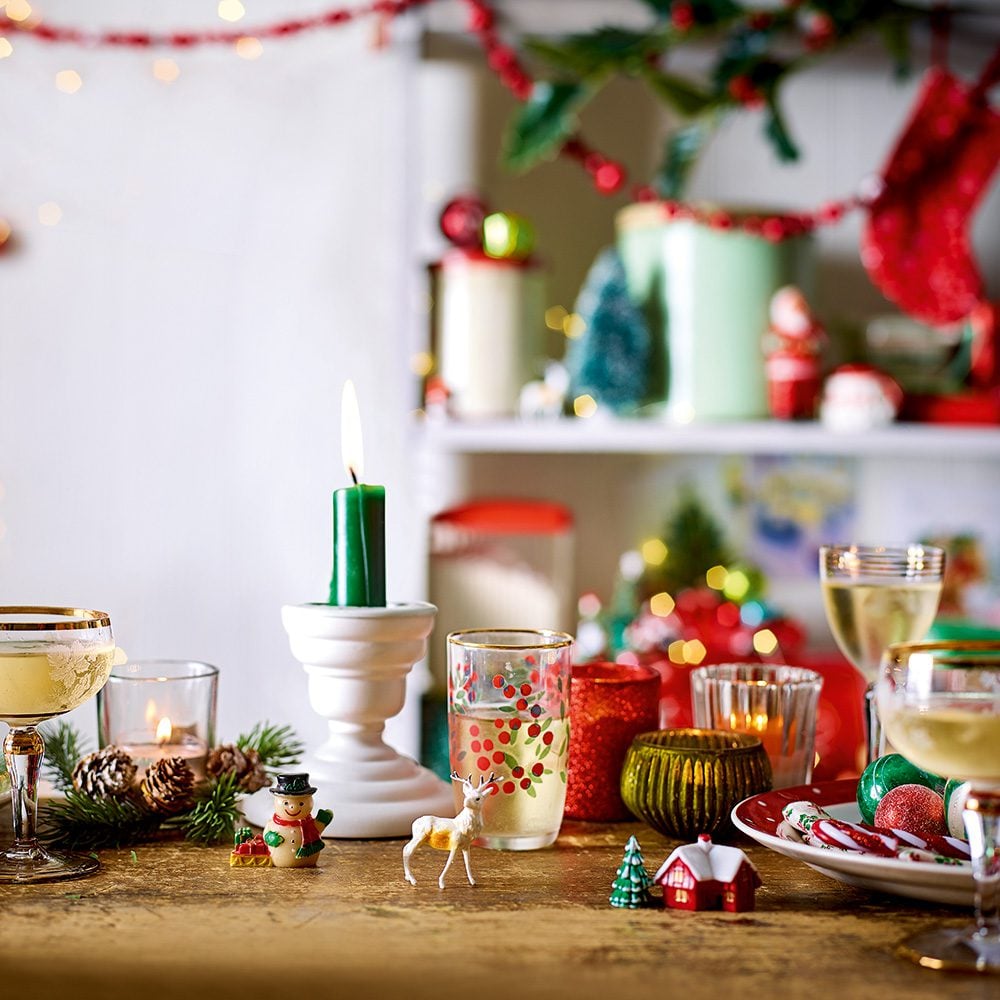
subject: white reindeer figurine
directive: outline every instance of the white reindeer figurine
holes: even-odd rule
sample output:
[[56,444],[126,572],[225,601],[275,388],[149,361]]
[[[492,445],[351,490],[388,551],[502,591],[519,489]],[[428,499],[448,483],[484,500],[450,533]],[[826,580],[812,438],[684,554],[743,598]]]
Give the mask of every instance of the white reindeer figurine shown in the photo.
[[472,786],[471,777],[463,778],[454,770],[451,774],[452,781],[460,781],[463,789],[464,807],[455,818],[445,818],[428,815],[420,817],[413,822],[411,840],[403,847],[403,862],[405,879],[412,885],[417,885],[410,869],[409,861],[412,854],[421,844],[428,843],[433,849],[450,851],[448,858],[438,880],[439,888],[445,889],[445,876],[451,865],[457,851],[461,849],[470,886],[475,884],[470,865],[471,846],[482,830],[482,807],[497,779],[492,773],[488,779],[480,778],[478,786]]

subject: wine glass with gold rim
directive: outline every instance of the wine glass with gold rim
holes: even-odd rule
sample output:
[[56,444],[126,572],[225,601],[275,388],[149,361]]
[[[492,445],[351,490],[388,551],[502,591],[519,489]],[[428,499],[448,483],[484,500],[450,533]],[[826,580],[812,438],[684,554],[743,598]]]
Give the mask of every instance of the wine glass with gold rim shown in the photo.
[[869,683],[867,698],[868,739],[867,762],[874,761],[883,750],[881,729],[873,689],[883,653],[890,644],[920,640],[925,636],[937,613],[944,576],[945,554],[941,548],[918,544],[905,546],[831,545],[821,547],[819,559],[822,589],[826,617],[840,650]]
[[115,651],[110,618],[103,612],[82,609],[33,606],[0,607],[0,719],[11,727],[2,745],[11,783],[14,842],[0,857],[0,883],[28,883],[81,877],[96,871],[100,863],[92,856],[50,852],[38,843],[36,832],[38,779],[44,746],[36,725],[77,708],[103,687],[113,666]]
[[928,968],[1000,973],[1000,747],[1000,641],[953,641],[897,644],[886,650],[876,691],[882,723],[894,747],[916,766],[940,775],[969,783],[963,817],[970,846],[975,882],[976,922],[964,928],[934,928],[917,934],[903,942],[899,952]]

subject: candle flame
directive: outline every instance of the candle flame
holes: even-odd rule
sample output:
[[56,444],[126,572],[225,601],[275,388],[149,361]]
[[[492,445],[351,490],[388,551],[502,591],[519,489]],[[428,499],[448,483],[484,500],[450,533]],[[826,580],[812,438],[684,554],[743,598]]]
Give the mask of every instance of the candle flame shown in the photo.
[[341,426],[342,434],[342,456],[345,469],[355,483],[363,480],[363,447],[359,406],[356,391],[352,380],[347,380],[344,385],[342,400]]
[[173,728],[169,717],[162,717],[156,728],[156,742],[161,745],[169,742],[173,732]]

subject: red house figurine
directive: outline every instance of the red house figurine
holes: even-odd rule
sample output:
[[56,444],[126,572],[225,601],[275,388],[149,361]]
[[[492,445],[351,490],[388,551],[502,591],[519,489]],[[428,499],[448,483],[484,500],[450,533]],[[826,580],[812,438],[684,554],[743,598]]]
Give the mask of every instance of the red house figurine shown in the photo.
[[709,835],[701,833],[697,843],[681,846],[674,850],[654,876],[653,882],[662,886],[664,906],[690,910],[720,909],[731,912],[752,911],[755,905],[755,890],[762,884],[757,871],[743,851],[737,848],[713,844]]

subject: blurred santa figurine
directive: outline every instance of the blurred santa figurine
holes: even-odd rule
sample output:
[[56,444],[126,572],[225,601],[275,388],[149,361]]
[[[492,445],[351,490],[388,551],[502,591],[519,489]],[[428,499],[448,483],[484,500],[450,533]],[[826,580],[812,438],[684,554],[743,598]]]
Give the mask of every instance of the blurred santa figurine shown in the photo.
[[802,292],[796,286],[785,286],[773,294],[770,305],[770,326],[764,339],[765,367],[768,389],[768,401],[771,415],[778,419],[809,419],[814,417],[821,390],[821,351],[826,339],[825,332],[813,315]]

